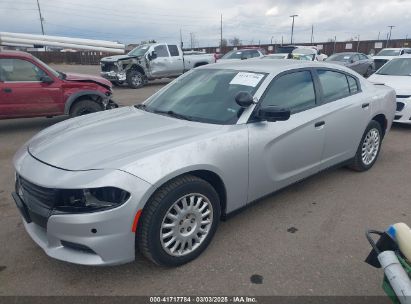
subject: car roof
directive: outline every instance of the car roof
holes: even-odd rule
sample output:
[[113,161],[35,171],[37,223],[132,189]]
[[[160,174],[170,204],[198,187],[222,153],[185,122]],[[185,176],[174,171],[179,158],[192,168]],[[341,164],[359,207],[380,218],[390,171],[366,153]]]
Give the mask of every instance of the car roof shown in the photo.
[[0,53],[0,57],[6,57],[21,58],[30,59],[34,57],[29,53],[20,51],[8,50],[1,50]]
[[321,68],[321,67],[328,68],[338,69],[345,72],[350,71],[352,74],[352,71],[338,65],[327,63],[316,62],[312,61],[290,60],[286,59],[270,60],[261,60],[258,58],[253,59],[243,60],[237,59],[220,62],[214,64],[201,66],[199,69],[228,69],[253,72],[260,73],[270,73],[277,74],[291,69],[306,68],[314,67]]

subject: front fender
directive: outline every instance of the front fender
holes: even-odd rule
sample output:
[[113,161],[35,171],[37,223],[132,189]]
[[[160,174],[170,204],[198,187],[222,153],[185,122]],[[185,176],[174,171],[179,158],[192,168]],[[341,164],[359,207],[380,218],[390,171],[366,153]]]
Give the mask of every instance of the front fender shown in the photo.
[[84,91],[81,91],[70,95],[65,104],[64,113],[64,114],[68,115],[70,111],[70,109],[73,103],[80,97],[90,95],[98,96],[102,99],[103,103],[104,104],[108,104],[104,102],[107,101],[107,103],[110,97],[99,91],[95,90],[88,90]]

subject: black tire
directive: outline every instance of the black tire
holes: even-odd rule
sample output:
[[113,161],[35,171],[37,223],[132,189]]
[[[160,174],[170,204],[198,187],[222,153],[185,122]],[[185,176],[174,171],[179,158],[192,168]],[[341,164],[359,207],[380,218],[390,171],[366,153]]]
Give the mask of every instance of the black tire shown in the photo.
[[[218,226],[221,214],[219,196],[213,187],[207,181],[191,175],[184,175],[168,182],[156,191],[143,210],[142,215],[137,228],[137,241],[140,252],[146,257],[158,265],[167,266],[177,266],[182,265],[191,261],[200,255],[208,246]],[[160,233],[164,231],[161,227],[164,219],[172,206],[181,198],[186,195],[195,193],[206,197],[211,204],[212,208],[212,220],[209,228],[208,233],[195,249],[182,256],[173,256],[164,249],[160,237]],[[181,225],[176,230],[180,230]]]
[[135,69],[133,69],[127,72],[127,74],[126,79],[127,83],[130,88],[137,89],[143,87],[145,83],[145,78],[143,74],[137,70]]
[[70,117],[75,117],[100,111],[104,110],[103,109],[102,105],[92,100],[81,100],[79,101],[78,101],[71,107],[70,112]]
[[[381,147],[383,136],[381,125],[376,121],[372,120],[368,125],[363,135],[355,156],[352,162],[348,167],[356,171],[361,172],[369,170],[374,164],[376,161],[378,157]],[[378,149],[375,155],[370,163],[366,163],[363,159],[362,152],[363,154],[363,146],[365,142],[365,140],[367,136],[371,130],[376,130],[378,133],[379,142],[378,143]]]

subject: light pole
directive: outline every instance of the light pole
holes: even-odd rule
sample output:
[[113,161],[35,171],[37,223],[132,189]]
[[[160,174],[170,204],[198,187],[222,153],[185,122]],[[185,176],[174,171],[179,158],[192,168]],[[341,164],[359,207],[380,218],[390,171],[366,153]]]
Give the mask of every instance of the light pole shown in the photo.
[[396,26],[391,25],[387,27],[391,28],[390,29],[390,30],[387,41],[386,46],[387,48],[389,45],[389,43],[391,39],[392,29],[393,28]]
[[290,16],[292,18],[292,22],[291,37],[291,46],[293,43],[293,39],[294,27],[295,17],[299,17],[297,16],[299,15],[295,14]]
[[275,36],[271,36],[271,41],[270,43],[271,45],[273,41],[273,37]]

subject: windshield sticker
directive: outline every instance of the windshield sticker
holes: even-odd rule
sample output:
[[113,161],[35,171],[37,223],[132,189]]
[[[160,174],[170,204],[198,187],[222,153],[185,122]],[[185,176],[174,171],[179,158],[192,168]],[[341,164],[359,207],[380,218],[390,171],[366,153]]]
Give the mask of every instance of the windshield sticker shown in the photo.
[[229,84],[241,85],[253,87],[256,87],[264,76],[264,74],[251,73],[247,72],[239,72],[231,81]]

